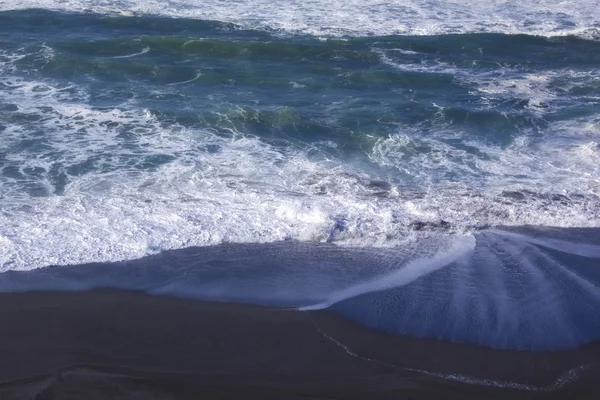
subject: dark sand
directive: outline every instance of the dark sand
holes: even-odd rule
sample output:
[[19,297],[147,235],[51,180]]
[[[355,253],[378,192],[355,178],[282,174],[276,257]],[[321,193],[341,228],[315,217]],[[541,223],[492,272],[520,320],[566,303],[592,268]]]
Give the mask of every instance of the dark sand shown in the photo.
[[[329,312],[302,312],[244,305],[204,302],[113,290],[96,290],[88,293],[44,292],[0,294],[0,399],[229,399],[248,398],[271,399],[375,399],[463,399],[548,398],[597,399],[600,386],[600,345],[591,345],[578,350],[550,353],[534,353],[491,350],[468,345],[447,343],[389,335],[358,326]],[[444,378],[439,374],[457,374],[477,379],[475,384]],[[485,380],[519,383],[517,387],[492,387],[483,385]],[[523,389],[526,385],[539,387],[537,391]]]

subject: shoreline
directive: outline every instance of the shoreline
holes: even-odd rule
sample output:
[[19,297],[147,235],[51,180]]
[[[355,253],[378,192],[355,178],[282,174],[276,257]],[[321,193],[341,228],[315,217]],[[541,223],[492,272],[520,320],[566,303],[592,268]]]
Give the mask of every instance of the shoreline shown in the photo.
[[84,292],[33,292],[0,294],[0,359],[0,397],[4,399],[28,398],[24,393],[38,394],[49,389],[58,400],[62,393],[84,393],[87,398],[107,396],[102,390],[112,390],[117,398],[134,398],[142,393],[179,398],[194,398],[201,394],[217,398],[237,398],[241,396],[280,397],[288,398],[338,396],[344,398],[471,398],[490,398],[521,397],[559,398],[569,395],[585,398],[595,386],[595,378],[599,377],[600,343],[592,344],[579,349],[556,352],[533,352],[494,350],[471,345],[405,337],[371,330],[328,311],[301,312],[294,310],[242,304],[210,302],[110,289],[98,289]]

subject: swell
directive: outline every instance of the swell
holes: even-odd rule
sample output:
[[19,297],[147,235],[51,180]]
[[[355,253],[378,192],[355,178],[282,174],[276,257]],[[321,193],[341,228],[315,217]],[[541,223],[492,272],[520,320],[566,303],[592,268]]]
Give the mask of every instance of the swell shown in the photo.
[[[562,63],[585,63],[597,61],[600,56],[594,51],[599,45],[597,41],[571,35],[561,35],[554,37],[496,32],[451,32],[427,35],[398,34],[336,37],[324,38],[308,34],[282,37],[270,30],[245,29],[234,24],[215,20],[184,18],[173,18],[156,15],[124,16],[106,15],[94,13],[74,13],[31,8],[26,10],[16,10],[0,11],[1,31],[28,33],[23,39],[31,39],[40,34],[50,37],[63,35],[65,45],[74,40],[73,49],[91,52],[87,55],[110,55],[109,51],[119,51],[114,45],[123,45],[132,40],[146,39],[160,49],[193,53],[199,52],[226,56],[236,55],[245,49],[252,50],[259,56],[301,56],[322,55],[324,60],[334,56],[329,50],[338,49],[338,56],[363,59],[360,53],[352,53],[358,48],[369,48],[374,45],[381,45],[389,49],[402,50],[405,58],[432,53],[457,62],[470,63],[464,56],[468,54],[479,54],[484,62],[492,64],[500,57],[505,57],[509,60],[528,58],[534,67],[540,67],[536,62],[544,62],[547,58],[547,52],[554,48],[560,48],[572,56],[553,60]],[[76,40],[95,38],[104,33],[107,37],[96,45],[81,43]],[[232,39],[228,43],[217,38]]]
[[12,10],[30,9],[35,7],[65,12],[94,13],[110,16],[133,18],[140,16],[156,16],[224,21],[248,29],[257,29],[284,35],[310,34],[322,36],[381,36],[393,34],[414,35],[431,35],[452,33],[497,32],[514,34],[521,33],[554,37],[568,35],[579,35],[591,38],[598,38],[598,25],[595,17],[595,5],[593,1],[579,0],[566,4],[558,0],[552,0],[543,4],[535,3],[518,4],[510,3],[484,3],[474,0],[468,0],[460,4],[443,0],[426,1],[410,0],[402,4],[394,3],[383,3],[373,0],[361,2],[322,1],[300,2],[289,0],[266,1],[260,0],[224,5],[221,1],[175,0],[166,7],[158,0],[140,2],[136,0],[106,1],[99,3],[92,0],[63,1],[45,0],[12,1],[4,1],[3,9]]

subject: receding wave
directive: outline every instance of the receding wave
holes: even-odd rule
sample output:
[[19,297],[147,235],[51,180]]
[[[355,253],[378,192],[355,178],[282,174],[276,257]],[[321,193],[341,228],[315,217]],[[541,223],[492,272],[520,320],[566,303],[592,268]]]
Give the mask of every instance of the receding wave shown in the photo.
[[[600,271],[597,267],[600,254],[598,243],[582,245],[580,233],[567,240],[556,241],[551,238],[508,233],[498,229],[476,235],[477,245],[470,253],[437,269],[408,285],[393,275],[365,285],[369,290],[341,301],[334,293],[332,308],[345,315],[375,328],[397,333],[478,344],[501,349],[538,350],[552,350],[575,347],[596,340],[600,322],[597,313],[600,297]],[[582,233],[599,237],[596,229]]]
[[471,235],[435,235],[412,244],[389,249],[374,249],[294,242],[282,242],[267,244],[229,244],[210,247],[180,249],[129,261],[43,268],[31,271],[10,271],[0,274],[0,291],[63,290],[87,290],[107,287],[220,301],[233,301],[285,307],[298,307],[303,310],[328,308],[360,323],[378,329],[400,334],[469,343],[500,349],[553,350],[572,348],[600,339],[600,269],[600,234],[598,229],[574,229],[512,228],[487,230]]

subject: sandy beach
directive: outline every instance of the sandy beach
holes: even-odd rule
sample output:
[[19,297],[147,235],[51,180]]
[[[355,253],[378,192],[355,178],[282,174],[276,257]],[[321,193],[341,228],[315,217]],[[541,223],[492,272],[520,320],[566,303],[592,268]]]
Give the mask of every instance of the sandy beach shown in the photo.
[[600,346],[593,345],[577,350],[548,353],[497,351],[474,346],[403,337],[369,330],[326,311],[310,312],[235,304],[205,302],[126,291],[96,290],[85,292],[40,292],[0,294],[0,399],[97,399],[298,398],[460,399],[465,398],[594,398],[600,353]]

